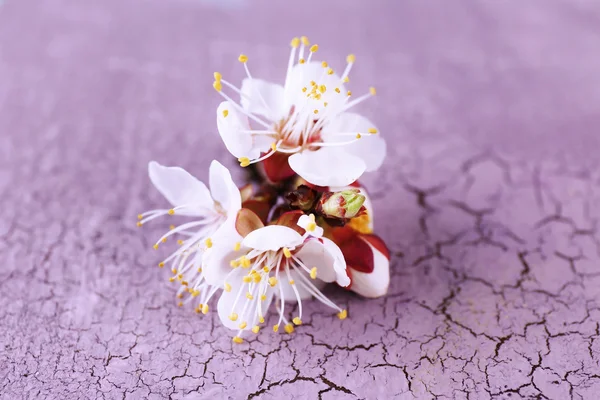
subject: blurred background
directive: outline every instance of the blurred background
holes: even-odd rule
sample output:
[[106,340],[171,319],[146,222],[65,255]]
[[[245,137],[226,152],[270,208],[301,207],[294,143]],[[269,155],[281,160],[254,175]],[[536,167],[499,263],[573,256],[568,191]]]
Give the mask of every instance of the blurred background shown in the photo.
[[[522,397],[591,399],[600,392],[598,320],[599,239],[596,235],[600,109],[600,5],[589,0],[479,1],[397,1],[131,0],[6,0],[0,3],[0,250],[0,384],[2,397],[210,398],[225,392],[229,398],[495,398]],[[184,167],[203,180],[212,158],[235,167],[216,131],[215,109],[221,99],[212,88],[212,72],[219,71],[233,83],[245,77],[236,56],[247,53],[252,76],[283,82],[291,37],[305,35],[321,47],[318,54],[339,70],[350,52],[358,57],[348,87],[358,94],[375,85],[379,95],[356,109],[375,122],[388,142],[388,156],[380,172],[366,175],[364,181],[375,197],[376,229],[393,251],[390,296],[370,301],[333,288],[329,294],[351,312],[345,325],[315,305],[310,305],[306,324],[292,336],[265,333],[237,348],[213,315],[200,319],[190,310],[177,309],[165,272],[154,267],[161,256],[150,247],[164,225],[135,228],[135,216],[141,211],[163,206],[162,199],[147,182],[147,161]]]

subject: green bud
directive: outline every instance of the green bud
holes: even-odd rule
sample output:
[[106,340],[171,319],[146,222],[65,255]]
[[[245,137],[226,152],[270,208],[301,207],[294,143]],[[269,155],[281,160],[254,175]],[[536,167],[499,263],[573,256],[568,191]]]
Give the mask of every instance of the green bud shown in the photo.
[[333,218],[349,219],[359,215],[363,209],[363,204],[365,201],[365,196],[361,194],[359,189],[349,189],[338,192],[323,193],[317,205],[317,211],[326,217]]

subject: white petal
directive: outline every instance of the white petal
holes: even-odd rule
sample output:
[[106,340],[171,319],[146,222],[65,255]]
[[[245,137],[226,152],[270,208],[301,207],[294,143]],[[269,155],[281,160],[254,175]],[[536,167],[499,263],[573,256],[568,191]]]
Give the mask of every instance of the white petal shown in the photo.
[[350,279],[347,273],[346,269],[346,262],[343,254],[340,248],[331,240],[326,238],[322,238],[323,244],[327,251],[334,261],[334,267],[336,278],[336,283],[344,288],[350,284]]
[[374,254],[374,270],[370,273],[366,273],[353,270],[351,271],[352,279],[352,284],[350,289],[359,294],[365,297],[373,298],[382,296],[387,293],[390,281],[389,266],[389,260],[380,252],[374,247],[369,244]]
[[[312,62],[303,64],[296,64],[291,71],[289,83],[285,89],[285,109],[288,110],[292,105],[301,106],[305,104],[311,109],[318,109],[321,113],[324,109],[324,102],[328,102],[328,107],[338,108],[342,105],[346,97],[346,89],[341,81],[340,76],[335,73],[331,75],[326,74],[327,68],[322,67],[321,62]],[[312,88],[311,81],[314,81],[318,86],[325,85],[326,90],[324,93],[318,92],[322,97],[318,100],[309,99],[306,104],[308,94]],[[336,92],[334,88],[340,88],[340,93]],[[306,92],[301,91],[303,88],[307,88]]]
[[226,212],[228,216],[234,215],[241,207],[241,197],[240,192],[234,182],[228,169],[214,159],[210,166],[209,177],[209,181],[212,197],[215,201],[219,202]]
[[177,215],[187,215],[192,216],[205,215],[213,210],[214,206],[214,202],[206,185],[197,179],[180,167],[165,167],[154,161],[151,161],[148,166],[148,172],[151,181],[160,193],[175,207],[186,205],[186,207],[176,211]]
[[353,143],[343,146],[343,149],[349,153],[361,158],[366,163],[366,171],[373,171],[378,169],[382,164],[386,154],[386,143],[380,133],[370,135],[367,131],[371,128],[376,128],[373,123],[366,118],[358,114],[352,113],[342,113],[326,125],[323,129],[323,140],[326,142],[332,142],[349,141],[349,135],[336,136],[337,133],[350,133],[354,132],[363,134],[361,138]]
[[254,78],[247,78],[243,80],[241,88],[241,104],[244,109],[250,113],[261,115],[272,121],[276,121],[283,117],[285,113],[284,108],[284,90],[283,86],[276,84],[267,82],[263,80]]
[[[283,297],[286,302],[297,302],[297,298],[293,288],[290,284],[286,272],[280,272],[280,277],[278,285],[274,287],[274,295],[279,298]],[[293,270],[289,272],[291,277],[295,282],[294,285],[298,291],[298,294],[301,300],[305,300],[311,298],[312,296],[311,292],[301,283],[303,281],[298,276],[301,272]],[[318,280],[311,280],[314,286],[320,290],[326,286],[326,282]]]
[[235,259],[237,259],[244,254],[246,254],[249,249],[242,247],[237,251],[234,250],[235,245],[242,242],[242,237],[238,234],[234,227],[235,215],[229,219],[210,237],[214,245],[209,249],[207,249],[203,258],[203,273],[208,283],[214,286],[222,287],[224,278],[232,269],[230,262]]
[[[248,118],[240,112],[228,101],[224,101],[217,107],[217,125],[219,133],[225,145],[230,153],[236,157],[244,157],[255,158],[260,154],[260,150],[254,148],[254,142],[251,134],[242,132],[250,129]],[[222,113],[227,110],[227,117]]]
[[[324,229],[316,224],[314,219],[315,218],[308,215],[302,215],[299,219],[297,223],[297,225],[306,230],[308,234],[309,235],[313,237],[318,238],[322,237],[324,232]],[[311,224],[315,224],[314,230],[310,231],[308,229]]]
[[250,232],[243,240],[242,245],[246,247],[256,249],[262,251],[276,251],[285,247],[292,249],[302,243],[302,236],[293,229],[279,225],[270,225]]
[[315,239],[306,241],[296,255],[308,269],[317,268],[317,279],[326,282],[333,282],[336,278],[336,273],[334,265],[336,261],[333,256],[328,250],[323,243]]
[[361,176],[365,169],[365,164],[360,158],[345,152],[338,147],[325,147],[315,151],[305,151],[292,155],[288,160],[290,167],[305,180],[312,184],[320,186],[345,186],[355,181]]
[[[259,318],[257,311],[257,303],[261,303],[262,314],[265,315],[273,298],[273,289],[267,285],[266,300],[260,301],[260,294],[255,294],[253,300],[246,299],[246,295],[249,285],[243,283],[242,277],[246,274],[246,270],[239,268],[230,275],[227,282],[231,287],[231,292],[223,291],[218,302],[217,309],[221,321],[227,328],[231,329],[240,330],[239,325],[243,322],[247,323],[245,330],[250,330],[253,326],[258,324]],[[234,321],[229,318],[233,312],[239,317]],[[236,303],[236,298],[239,292],[239,297]],[[246,310],[243,309],[246,304]]]

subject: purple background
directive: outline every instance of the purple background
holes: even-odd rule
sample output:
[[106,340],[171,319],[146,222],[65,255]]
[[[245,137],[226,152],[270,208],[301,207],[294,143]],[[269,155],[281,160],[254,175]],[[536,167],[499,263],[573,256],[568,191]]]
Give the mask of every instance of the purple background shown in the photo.
[[[0,6],[0,295],[0,390],[2,398],[285,398],[508,399],[521,397],[595,399],[600,391],[600,235],[597,231],[600,203],[598,159],[600,112],[600,6],[594,1],[461,2],[312,0],[299,2],[197,1],[38,1],[15,0]],[[146,179],[148,160],[180,165],[206,180],[208,163],[215,157],[234,167],[216,132],[215,109],[220,97],[210,88],[214,69],[238,82],[244,73],[236,59],[240,51],[248,54],[253,75],[282,81],[291,37],[304,34],[321,45],[320,55],[339,68],[347,52],[356,53],[358,62],[351,76],[351,89],[358,93],[375,84],[379,96],[359,109],[376,122],[390,147],[383,170],[364,179],[376,199],[376,228],[393,250],[391,287],[388,297],[370,301],[333,288],[328,293],[349,310],[350,318],[342,322],[317,302],[310,303],[304,325],[293,336],[265,331],[241,345],[234,345],[214,313],[204,317],[177,306],[166,272],[155,267],[167,250],[152,251],[151,244],[170,222],[164,220],[137,230],[136,213],[166,204]]]

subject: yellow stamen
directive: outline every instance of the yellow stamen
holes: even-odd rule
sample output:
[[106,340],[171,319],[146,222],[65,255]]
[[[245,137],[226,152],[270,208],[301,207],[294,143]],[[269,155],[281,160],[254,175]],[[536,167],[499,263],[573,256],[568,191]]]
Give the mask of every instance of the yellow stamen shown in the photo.
[[299,60],[299,64],[304,64],[305,63],[305,59],[304,58],[300,58]]
[[246,256],[242,256],[241,258],[240,256],[240,260],[242,268],[249,268],[251,266],[251,262]]
[[206,304],[205,303],[202,307],[202,314],[206,315],[207,314],[209,310],[209,306]]
[[254,299],[253,295],[251,293],[247,293],[246,296],[247,299],[252,300]]
[[292,334],[294,331],[294,327],[293,325],[288,323],[284,327],[285,332],[289,334]]
[[370,94],[373,96],[377,95],[376,94],[376,89],[374,87],[370,87],[369,90]]
[[296,284],[294,283],[296,282],[292,279],[293,280],[289,280],[289,284],[292,285]]
[[181,307],[183,306],[183,302],[179,301],[181,302],[178,302],[178,306]]
[[371,134],[376,134],[378,132],[377,129],[373,128],[369,128],[368,131]]
[[240,242],[236,242],[234,246],[234,251],[239,251],[241,247],[241,243]]
[[259,323],[264,323],[265,321],[264,317],[263,316],[259,316]]
[[329,102],[324,102],[324,107],[327,107],[328,103]]
[[343,309],[342,311],[337,314],[338,318],[341,320],[343,320],[347,318],[347,310]]
[[315,267],[313,267],[310,272],[310,276],[312,280],[316,279],[317,275],[317,268]]
[[270,269],[268,266],[264,266],[263,269],[264,272],[267,273],[271,270]]
[[176,272],[178,272],[176,268],[172,268],[171,271],[174,275],[178,273]]
[[307,225],[306,230],[310,232],[313,232],[316,228],[317,226],[315,222],[309,222]]
[[242,63],[246,63],[248,60],[248,56],[244,55],[245,54],[240,54],[239,58],[238,56],[238,61]]
[[325,93],[326,91],[326,86],[322,84],[322,85],[319,86],[319,90],[321,93]]
[[158,266],[161,268],[163,268],[165,266],[164,262],[159,262]]
[[205,241],[205,244],[207,248],[211,248],[213,244],[211,238],[207,238]]
[[139,221],[136,223],[137,227],[142,227],[143,223]]
[[354,54],[349,54],[346,58],[347,63],[354,63],[356,58]]
[[169,280],[169,282],[174,282],[176,277],[170,277]]
[[278,332],[279,328],[279,325],[274,325],[273,327],[273,331],[276,332]]
[[221,81],[222,77],[222,74],[219,72],[214,72],[213,74],[215,81]]
[[233,342],[237,344],[241,344],[243,343],[243,339],[242,338],[238,336],[234,336],[232,340]]
[[300,39],[296,37],[294,37],[291,41],[290,43],[291,47],[295,48],[299,47],[300,41]]
[[302,324],[302,322],[300,318],[298,317],[296,317],[292,320],[295,325],[297,325],[297,326]]
[[316,44],[315,44],[310,47],[310,52],[313,53],[317,52],[319,48],[320,47]]
[[335,71],[331,68],[330,67],[327,71],[328,76],[329,75],[332,75],[334,72]]
[[222,85],[220,81],[214,81],[213,83],[213,87],[217,92],[221,92],[222,88]]
[[271,145],[271,149],[272,151],[276,151],[277,149],[277,144],[278,143],[274,142]]
[[240,264],[239,261],[234,259],[230,261],[230,266],[233,268],[235,268],[239,267]]
[[238,314],[234,313],[230,314],[232,315],[229,315],[229,319],[232,321],[236,321],[238,318]]
[[252,280],[253,279],[249,276],[244,276],[243,278],[243,282],[246,283],[250,283]]
[[307,90],[306,86],[305,88],[304,86],[302,89],[302,92],[306,92]]
[[244,167],[248,167],[246,166],[250,165],[250,159],[247,157],[241,157],[237,159],[240,163],[240,166]]
[[153,247],[156,251],[157,250],[159,246],[158,244],[154,244]]
[[283,250],[284,256],[287,258],[291,258],[292,255],[290,251],[287,247],[284,247]]
[[322,62],[322,67],[325,68],[327,68],[328,67],[328,63],[325,61]]
[[270,277],[268,281],[269,285],[272,287],[273,287],[278,283],[277,278],[273,277]]
[[241,329],[245,329],[247,326],[247,322],[241,322],[243,323],[239,324],[239,328]]
[[202,272],[202,268],[200,266],[197,270],[198,273],[201,273]]
[[169,228],[171,230],[175,229],[175,225],[170,225]]
[[169,215],[173,215],[175,214],[175,210],[174,209],[170,209],[169,211],[168,209],[168,213]]
[[178,246],[179,245],[183,245],[184,243],[184,241],[180,239],[177,241]]
[[138,214],[137,219],[138,217],[138,221],[139,220],[143,219],[143,215],[142,214]]
[[362,137],[360,133],[357,133],[356,138],[356,139],[360,139]]
[[344,77],[342,81],[345,83],[348,83],[349,81],[349,77],[347,76],[345,77]]
[[163,238],[161,241],[162,243],[166,243],[167,239],[168,238]]
[[316,109],[314,110],[314,114],[318,114],[319,111]]
[[266,301],[266,297],[267,298],[265,294],[262,294],[260,297],[261,301]]
[[229,112],[226,108],[222,113],[224,118],[226,118],[229,114]]
[[351,96],[352,94],[352,92],[351,91],[347,91],[347,96]]
[[183,299],[183,293],[179,293],[178,295],[177,293],[177,298],[181,299],[182,297]]
[[338,93],[340,93],[340,88],[337,88],[336,86],[335,91]]
[[310,43],[307,37],[305,36],[301,36],[300,41],[301,39],[302,44],[305,46],[309,46],[310,44]]
[[230,284],[229,283],[225,283],[224,286],[224,290],[227,292],[231,292],[232,288]]
[[252,332],[256,334],[260,331],[260,327],[257,325],[252,328]]

